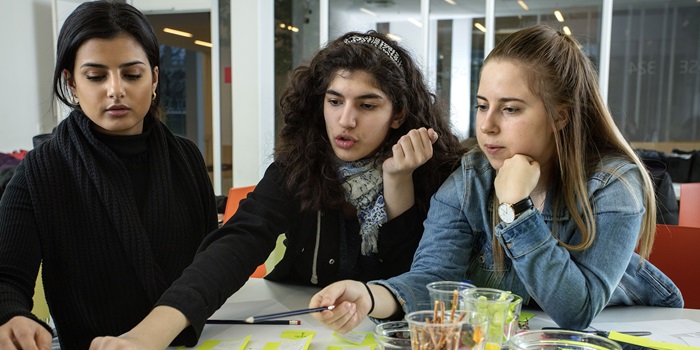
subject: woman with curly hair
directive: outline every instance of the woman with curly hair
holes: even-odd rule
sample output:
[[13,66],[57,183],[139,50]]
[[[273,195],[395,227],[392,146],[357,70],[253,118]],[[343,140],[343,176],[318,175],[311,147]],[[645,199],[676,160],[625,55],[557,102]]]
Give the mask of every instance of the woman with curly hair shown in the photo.
[[427,214],[430,197],[458,164],[462,150],[433,94],[429,92],[419,68],[405,50],[382,34],[350,32],[331,42],[317,53],[309,63],[294,69],[280,102],[285,124],[279,135],[273,163],[230,220],[206,239],[193,263],[161,298],[156,307],[136,328],[119,338],[96,338],[92,348],[111,345],[133,346],[139,349],[163,349],[183,330],[200,334],[207,318],[244,284],[257,266],[266,260],[280,234],[285,234],[286,251],[283,258],[266,278],[274,281],[321,286],[343,279],[369,280],[394,276],[407,271],[423,231],[422,223]]

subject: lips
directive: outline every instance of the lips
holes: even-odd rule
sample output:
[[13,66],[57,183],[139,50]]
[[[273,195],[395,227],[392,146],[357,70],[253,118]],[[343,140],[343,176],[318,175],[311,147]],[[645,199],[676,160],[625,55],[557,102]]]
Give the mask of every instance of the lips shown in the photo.
[[493,155],[504,149],[504,147],[497,146],[492,144],[485,144],[483,148],[488,154]]
[[114,117],[120,117],[125,115],[131,110],[127,107],[122,105],[116,105],[114,106],[110,106],[110,107],[106,109],[106,113]]
[[340,135],[335,138],[335,142],[338,147],[344,149],[348,149],[352,147],[357,141],[354,137],[347,135]]

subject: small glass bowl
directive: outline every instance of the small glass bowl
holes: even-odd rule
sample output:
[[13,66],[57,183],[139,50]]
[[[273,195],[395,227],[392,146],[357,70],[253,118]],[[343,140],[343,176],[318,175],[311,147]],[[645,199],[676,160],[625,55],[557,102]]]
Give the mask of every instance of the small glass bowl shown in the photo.
[[378,324],[375,328],[374,333],[375,340],[379,349],[392,350],[404,350],[411,349],[410,330],[407,321],[391,321]]
[[561,330],[535,330],[518,333],[510,337],[508,341],[509,349],[514,350],[551,349],[584,350],[622,350],[619,344],[608,339],[594,334],[573,331]]

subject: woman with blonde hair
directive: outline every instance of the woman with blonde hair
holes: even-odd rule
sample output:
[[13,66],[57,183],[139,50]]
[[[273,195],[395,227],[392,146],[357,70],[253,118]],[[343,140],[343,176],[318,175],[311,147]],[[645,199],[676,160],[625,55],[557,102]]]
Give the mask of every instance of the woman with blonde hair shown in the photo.
[[314,315],[335,330],[350,331],[369,313],[378,319],[397,318],[428,299],[426,284],[433,281],[467,279],[477,286],[509,290],[523,297],[525,304],[539,306],[562,328],[585,329],[604,307],[613,304],[683,307],[681,293],[669,278],[647,261],[654,239],[656,210],[653,186],[645,167],[618,130],[599,93],[594,67],[575,39],[543,24],[517,31],[496,46],[485,61],[477,94],[477,147],[463,156],[461,165],[433,197],[424,232],[410,271],[397,277],[372,282],[368,286],[354,281],[342,281],[329,286],[311,298],[310,307],[336,304],[336,309]]

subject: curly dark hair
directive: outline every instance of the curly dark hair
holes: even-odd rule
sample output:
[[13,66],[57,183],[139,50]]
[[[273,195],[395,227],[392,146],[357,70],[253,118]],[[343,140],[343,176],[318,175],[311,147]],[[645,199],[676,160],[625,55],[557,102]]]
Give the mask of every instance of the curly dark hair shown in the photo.
[[[275,160],[287,174],[285,186],[300,201],[302,211],[338,207],[345,201],[336,167],[337,161],[326,132],[323,109],[326,90],[338,70],[353,72],[364,72],[372,76],[380,88],[393,103],[393,113],[406,113],[406,119],[398,129],[391,129],[385,142],[378,152],[378,161],[382,161],[391,156],[391,147],[410,130],[422,127],[433,128],[440,136],[433,146],[433,157],[413,172],[416,204],[420,210],[427,211],[430,198],[456,166],[463,151],[456,136],[452,133],[444,109],[427,87],[420,69],[414,62],[408,52],[386,36],[374,31],[365,33],[349,32],[321,48],[307,65],[300,66],[292,71],[279,103],[285,124],[279,135],[275,150]],[[385,48],[365,42],[345,42],[352,36],[374,40],[369,37],[377,38],[395,50],[395,55]]]

